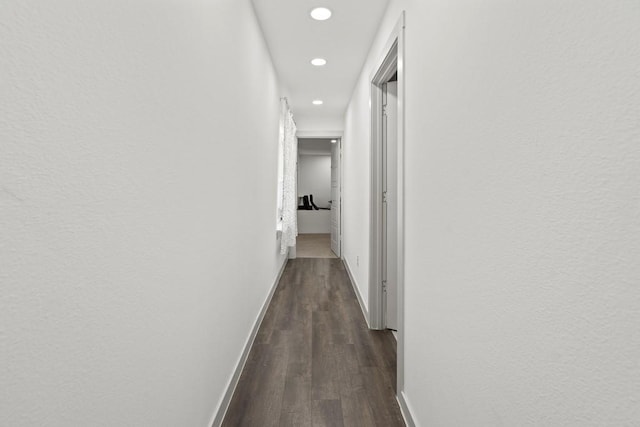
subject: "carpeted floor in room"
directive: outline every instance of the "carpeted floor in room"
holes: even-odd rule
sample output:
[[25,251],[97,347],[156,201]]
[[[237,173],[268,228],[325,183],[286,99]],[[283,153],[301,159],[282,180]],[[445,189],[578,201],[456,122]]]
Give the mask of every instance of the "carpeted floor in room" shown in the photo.
[[300,234],[297,236],[296,247],[296,258],[338,258],[331,249],[331,238],[330,234]]

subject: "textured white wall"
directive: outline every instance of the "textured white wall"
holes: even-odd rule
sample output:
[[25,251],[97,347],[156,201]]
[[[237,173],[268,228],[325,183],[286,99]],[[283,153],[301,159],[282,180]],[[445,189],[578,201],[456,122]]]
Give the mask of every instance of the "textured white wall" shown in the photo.
[[[345,253],[352,268],[356,254],[367,259],[367,225],[357,225],[357,218],[366,218],[368,170],[363,159],[368,159],[368,79],[380,51],[403,8],[407,11],[406,79],[406,393],[418,426],[604,425],[638,425],[640,416],[640,212],[640,3],[634,0],[568,1],[415,1],[392,1],[345,118]],[[367,268],[354,271],[363,292],[367,292]]]
[[353,96],[346,112],[342,156],[343,167],[342,198],[342,247],[343,257],[347,263],[358,288],[364,304],[368,304],[369,282],[369,252],[370,168],[369,164],[370,146],[370,121],[369,98],[370,90],[368,70],[375,59],[370,58],[354,90]]
[[[296,116],[296,123],[298,131],[301,132],[309,131],[314,132],[341,133],[344,128],[344,121],[328,117],[314,116],[308,113],[310,109],[303,109],[302,113],[307,113],[301,117]],[[296,114],[297,110],[292,112]],[[318,108],[314,106],[313,108]]]
[[277,253],[275,206],[279,96],[276,77],[249,0],[61,2],[5,1],[0,10],[0,385],[0,424],[8,426],[122,426],[126,425],[207,426],[225,389],[252,326],[283,260]]

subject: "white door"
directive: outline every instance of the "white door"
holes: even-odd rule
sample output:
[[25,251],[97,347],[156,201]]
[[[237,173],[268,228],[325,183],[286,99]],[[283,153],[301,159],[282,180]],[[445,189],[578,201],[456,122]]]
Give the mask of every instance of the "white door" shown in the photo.
[[397,295],[397,226],[398,222],[397,211],[397,160],[397,111],[398,107],[397,98],[397,82],[387,82],[383,88],[383,135],[382,158],[383,179],[382,188],[383,192],[382,233],[382,272],[383,288],[385,292],[385,316],[386,328],[397,330],[397,308],[398,304]]
[[341,257],[341,203],[340,180],[341,146],[341,141],[339,138],[337,142],[332,144],[331,151],[331,250],[339,257]]

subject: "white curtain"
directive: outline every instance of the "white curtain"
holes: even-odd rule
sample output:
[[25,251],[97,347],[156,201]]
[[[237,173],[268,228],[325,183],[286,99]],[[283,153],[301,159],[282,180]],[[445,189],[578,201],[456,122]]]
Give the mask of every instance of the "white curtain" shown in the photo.
[[281,99],[281,118],[280,137],[283,144],[283,176],[282,225],[281,248],[281,254],[287,253],[289,247],[295,246],[297,234],[297,187],[296,183],[297,163],[297,151],[296,126],[291,112],[286,99]]

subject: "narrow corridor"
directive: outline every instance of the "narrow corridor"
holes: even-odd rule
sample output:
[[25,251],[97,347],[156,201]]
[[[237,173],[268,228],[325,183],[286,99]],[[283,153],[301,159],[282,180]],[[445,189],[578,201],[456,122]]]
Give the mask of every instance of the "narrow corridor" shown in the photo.
[[259,331],[222,426],[405,426],[395,397],[396,365],[395,341],[390,331],[373,331],[368,329],[341,259],[290,259]]

